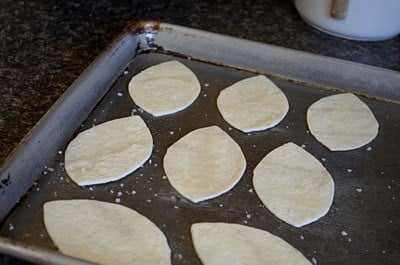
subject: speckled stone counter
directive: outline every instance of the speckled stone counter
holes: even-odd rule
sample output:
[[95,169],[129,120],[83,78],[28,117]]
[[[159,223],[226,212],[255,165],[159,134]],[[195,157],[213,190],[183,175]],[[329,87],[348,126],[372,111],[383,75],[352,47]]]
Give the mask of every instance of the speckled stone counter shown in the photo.
[[341,39],[324,34],[312,28],[300,19],[291,1],[273,0],[251,1],[175,1],[105,1],[15,1],[5,0],[0,2],[0,43],[1,47],[0,84],[0,158],[2,162],[15,146],[83,70],[125,26],[134,21],[146,19],[154,19],[162,21],[291,48],[396,70],[400,72],[400,37],[380,42],[358,42]]

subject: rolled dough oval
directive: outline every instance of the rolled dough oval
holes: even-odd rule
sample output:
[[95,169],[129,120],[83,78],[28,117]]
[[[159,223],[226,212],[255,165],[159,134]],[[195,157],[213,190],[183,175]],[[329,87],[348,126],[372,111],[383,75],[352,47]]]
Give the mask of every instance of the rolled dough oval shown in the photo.
[[201,89],[200,83],[195,75],[191,70],[181,63],[177,61],[168,61],[148,68],[133,77],[129,83],[128,87],[130,96],[137,105],[154,116],[161,116],[177,112],[186,108],[198,97]]
[[241,149],[237,143],[225,132],[217,126],[212,126],[194,130],[183,137],[169,147],[164,158],[164,168],[169,181],[176,190],[185,197],[194,202],[198,202],[204,200],[216,197],[230,190],[240,179],[246,167],[246,161]]
[[74,139],[69,144],[65,153],[65,168],[67,173],[74,182],[81,186],[104,183],[121,179],[141,166],[150,156],[153,148],[153,140],[150,131],[140,116],[132,116],[113,120],[101,124],[82,132]]
[[281,238],[277,237],[266,231],[242,225],[229,223],[196,223],[191,226],[191,230],[192,238],[195,250],[204,265],[237,264],[266,265],[274,265],[278,264],[293,265],[310,265],[311,263],[297,250]]
[[124,206],[110,203],[92,200],[61,200],[48,202],[44,204],[44,220],[46,228],[52,240],[62,253],[68,255],[76,257],[100,264],[143,265],[143,264],[166,265],[171,264],[170,257],[170,250],[166,238],[160,229],[144,216],[131,209]]
[[221,91],[217,99],[217,105],[220,112],[224,119],[232,126],[244,132],[249,132],[263,130],[276,126],[287,114],[289,107],[288,101],[284,93],[270,80],[266,76],[259,75],[259,76],[248,78],[240,81],[228,87]]
[[344,93],[331,96],[325,97],[317,101],[310,106],[307,112],[307,121],[310,131],[314,137],[331,151],[345,151],[355,149],[363,146],[370,142],[377,136],[379,125],[374,115],[367,105],[356,96],[350,93]]
[[276,216],[285,222],[296,227],[300,227],[315,221],[327,214],[332,203],[334,194],[334,183],[332,177],[322,164],[309,153],[295,144],[290,142],[279,147],[268,153],[254,169],[253,185],[257,195],[268,209]]

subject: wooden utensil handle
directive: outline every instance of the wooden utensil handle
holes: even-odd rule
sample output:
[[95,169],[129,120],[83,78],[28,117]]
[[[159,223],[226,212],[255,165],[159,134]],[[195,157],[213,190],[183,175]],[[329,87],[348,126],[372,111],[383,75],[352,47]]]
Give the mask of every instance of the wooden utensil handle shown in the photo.
[[348,8],[349,0],[332,0],[331,13],[331,17],[333,17],[335,19],[345,19],[347,16],[347,12]]

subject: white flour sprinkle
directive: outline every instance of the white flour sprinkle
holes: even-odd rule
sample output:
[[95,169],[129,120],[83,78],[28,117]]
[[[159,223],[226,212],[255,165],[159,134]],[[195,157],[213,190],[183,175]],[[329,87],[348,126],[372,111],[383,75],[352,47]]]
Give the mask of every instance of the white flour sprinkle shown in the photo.
[[301,147],[304,148],[307,146],[304,144],[302,144]]
[[207,83],[205,83],[204,86],[207,87],[210,85]]
[[120,187],[124,187],[124,183],[122,183],[121,182]]
[[123,95],[120,91],[119,93],[118,91],[117,96],[122,97]]
[[206,92],[203,96],[204,98],[208,96],[207,95]]
[[114,194],[114,191],[112,190],[109,191],[111,192],[109,193]]
[[126,70],[122,73],[125,75],[128,75],[129,72]]
[[311,259],[313,264],[317,264],[317,262],[316,258],[312,257],[314,258]]
[[134,191],[133,189],[131,193],[133,194],[131,195],[133,195],[137,194],[136,193],[135,189]]
[[170,131],[169,134],[172,135],[174,134],[174,131]]
[[370,151],[372,150],[372,147],[366,147],[368,148],[365,150]]
[[253,189],[251,187],[248,191],[251,193],[253,193]]
[[223,204],[221,203],[218,205],[221,207],[223,207]]
[[120,198],[116,198],[115,201],[116,203],[120,203],[121,201],[121,199]]
[[175,209],[179,209],[179,207],[178,206],[174,206]]
[[386,250],[382,250],[382,254],[385,254],[386,252]]
[[248,219],[252,218],[251,217],[251,214],[247,214],[246,217]]
[[322,158],[321,160],[325,162],[326,160],[326,158]]
[[362,188],[356,188],[356,190],[358,193],[362,192]]
[[146,202],[151,203],[151,199],[147,199]]
[[89,190],[92,191],[93,191],[93,187],[89,187]]
[[64,151],[60,150],[59,149],[58,154],[62,155],[60,154],[63,154],[63,152]]
[[345,237],[346,236],[348,236],[348,233],[347,232],[343,230],[342,232],[341,230],[341,235]]
[[123,193],[120,191],[117,193],[118,198],[119,197],[121,197]]
[[13,231],[14,229],[14,225],[10,223],[9,226],[9,231]]
[[389,185],[386,187],[389,189],[391,189],[391,186]]
[[304,240],[304,236],[302,235],[300,235],[300,239],[303,240]]
[[352,172],[352,169],[347,169],[347,172],[350,173]]
[[54,168],[50,167],[49,166],[48,171],[53,172],[54,170]]

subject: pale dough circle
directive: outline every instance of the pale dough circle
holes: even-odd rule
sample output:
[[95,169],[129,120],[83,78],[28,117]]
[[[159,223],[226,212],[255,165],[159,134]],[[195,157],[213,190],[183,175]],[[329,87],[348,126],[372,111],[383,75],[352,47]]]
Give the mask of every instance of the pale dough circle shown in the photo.
[[164,158],[164,169],[171,185],[182,195],[192,201],[197,202],[216,197],[230,190],[240,179],[246,167],[246,161],[241,149],[237,143],[225,132],[217,126],[212,126],[194,130],[186,135],[169,147]]
[[80,133],[69,143],[65,153],[65,169],[70,178],[76,183],[81,186],[104,183],[121,179],[135,170],[139,167],[150,157],[153,146],[153,140],[150,131],[140,116],[131,116],[105,122]]
[[307,112],[307,121],[310,131],[314,137],[331,151],[345,151],[355,149],[363,146],[370,142],[377,136],[379,125],[374,115],[367,105],[356,96],[350,93],[344,93],[331,96],[325,97],[317,101],[310,106]]
[[302,148],[293,143],[287,143],[273,150],[264,157],[254,170],[253,184],[257,195],[267,208],[276,216],[285,222],[296,227],[300,227],[315,221],[327,214],[332,203],[334,194],[334,183],[332,177],[322,164],[309,153]]
[[266,265],[274,265],[278,264],[293,265],[311,265],[311,263],[296,249],[282,239],[266,231],[259,229],[237,224],[229,223],[196,223],[191,226],[192,239],[196,252],[204,265],[237,264]]
[[170,61],[161,63],[148,68],[133,77],[129,83],[128,87],[130,96],[137,105],[154,116],[158,116],[170,114],[177,112],[186,108],[198,97],[201,89],[200,83],[195,75],[191,70],[181,63],[177,61]]
[[284,93],[270,80],[264,76],[260,75],[258,76],[244,79],[228,87],[221,91],[217,99],[217,104],[219,111],[225,120],[232,126],[244,132],[249,132],[263,130],[276,126],[287,114],[289,107],[288,101]]
[[153,265],[167,265],[171,264],[170,257],[170,250],[166,238],[160,229],[148,219],[144,216],[131,209],[124,206],[110,203],[92,200],[61,200],[44,203],[44,220],[46,228],[52,240],[62,253],[100,264]]

